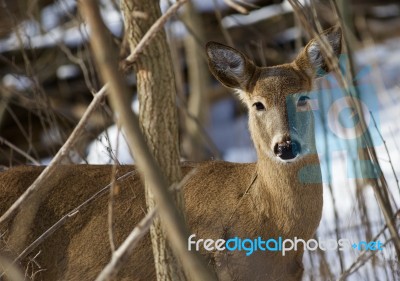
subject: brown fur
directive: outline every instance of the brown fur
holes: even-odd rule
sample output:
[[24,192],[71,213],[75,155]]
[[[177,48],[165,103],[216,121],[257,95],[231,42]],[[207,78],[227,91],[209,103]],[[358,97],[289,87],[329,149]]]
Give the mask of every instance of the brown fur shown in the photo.
[[[214,161],[192,164],[182,164],[184,175],[194,168],[195,172],[183,188],[186,205],[187,219],[191,233],[196,234],[196,238],[226,239],[230,237],[255,238],[259,236],[265,239],[277,237],[311,239],[320,221],[322,208],[322,184],[306,184],[298,180],[298,170],[309,164],[319,164],[317,155],[305,155],[290,163],[279,161],[272,153],[274,144],[289,137],[285,99],[287,95],[310,90],[312,83],[312,63],[308,58],[308,47],[315,42],[311,42],[293,63],[270,68],[258,68],[242,54],[231,48],[214,43],[207,46],[211,72],[224,84],[241,91],[241,97],[249,108],[249,126],[259,158],[258,163],[242,164]],[[106,193],[87,206],[40,245],[31,255],[41,251],[36,260],[45,271],[40,272],[37,280],[93,280],[109,260],[111,255],[108,235],[107,212],[108,197]],[[48,184],[55,186],[36,215],[35,224],[29,235],[30,243],[69,211],[111,182],[111,166],[70,165],[59,166]],[[284,258],[280,253],[256,252],[247,258],[244,251],[228,252],[202,252],[212,269],[216,270],[220,280],[300,280],[302,275],[302,250],[289,252]],[[118,183],[120,192],[116,195],[114,233],[118,246],[144,215],[146,210],[143,187],[137,172]],[[27,166],[14,168],[0,174],[0,213],[4,213],[44,168]],[[155,280],[155,275],[149,235],[147,235],[118,275],[118,280]],[[303,144],[314,145],[313,126],[311,121],[307,126],[307,139],[302,139]],[[117,167],[119,175],[136,170],[134,166]],[[14,255],[7,242],[8,233],[3,240],[2,251]],[[257,112],[252,104],[257,101],[264,103],[266,111]],[[20,264],[23,269],[27,266],[28,259]],[[215,50],[226,57],[215,56]],[[7,231],[8,227],[2,227],[1,232]],[[309,177],[321,176],[318,172]],[[239,67],[230,71],[227,62],[232,68]]]

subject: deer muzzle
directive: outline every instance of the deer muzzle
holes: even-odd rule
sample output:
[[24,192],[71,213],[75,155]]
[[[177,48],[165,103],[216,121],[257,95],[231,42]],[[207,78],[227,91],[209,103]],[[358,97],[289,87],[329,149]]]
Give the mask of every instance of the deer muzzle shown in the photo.
[[295,158],[300,154],[301,150],[301,144],[296,141],[288,140],[286,140],[275,144],[274,148],[274,152],[276,156],[283,160],[291,160]]

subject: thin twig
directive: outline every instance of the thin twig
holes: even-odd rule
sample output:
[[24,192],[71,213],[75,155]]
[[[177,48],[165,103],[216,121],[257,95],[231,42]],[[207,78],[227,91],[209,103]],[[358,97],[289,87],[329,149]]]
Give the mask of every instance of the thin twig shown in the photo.
[[116,182],[115,177],[117,165],[115,163],[112,168],[111,183],[110,192],[109,190],[108,210],[108,217],[107,215],[108,223],[108,234],[110,245],[111,250],[112,254],[114,252],[116,248],[114,238],[114,227],[113,229],[114,221],[114,206],[115,200],[114,195],[116,188]]
[[36,165],[40,165],[40,162],[39,162],[31,156],[19,148],[2,137],[0,135],[0,144],[4,144],[6,145],[17,152],[18,153],[23,156],[27,159],[31,161],[32,163]]
[[222,17],[221,12],[219,6],[218,8],[217,0],[213,0],[214,10],[218,25],[222,33],[225,40],[229,46],[234,47],[235,47],[231,36],[230,35],[227,29],[223,26],[222,21]]
[[[338,279],[339,281],[344,280],[350,275],[363,265],[372,257],[378,252],[376,251],[364,251],[359,255],[357,259],[348,269],[344,271]],[[381,230],[375,235],[371,241],[376,241],[380,235],[382,235],[387,228],[388,228],[388,224],[385,224]],[[393,218],[394,221],[398,215],[399,217],[400,213],[399,209],[395,214]],[[385,246],[392,240],[389,240],[385,242],[383,246]]]
[[[81,211],[85,206],[89,204],[97,198],[105,194],[107,190],[109,190],[111,186],[111,183],[98,191],[89,198],[83,202],[75,208],[67,213],[54,224],[50,227],[36,239],[18,255],[18,257],[14,259],[13,264],[23,259],[34,250],[42,243],[51,235],[66,223],[69,219],[73,217]],[[125,174],[117,179],[117,181],[125,178],[131,175],[134,175],[138,171],[133,171]],[[0,274],[0,278],[6,273],[4,272]]]
[[[371,160],[374,165],[376,174],[381,176],[375,179],[372,179],[373,182],[372,187],[375,195],[388,227],[390,234],[392,237],[397,256],[400,256],[400,237],[397,228],[392,219],[394,213],[389,199],[388,192],[389,188],[384,174],[379,171],[383,171],[380,166],[376,152],[373,146],[372,138],[369,130],[363,117],[363,108],[357,103],[355,101],[353,106],[360,117],[359,121],[364,134],[362,134],[363,141],[366,143],[367,153],[368,159]],[[352,87],[355,76],[355,69],[352,57],[352,45],[351,47],[347,26],[348,22],[343,19],[337,4],[337,0],[331,0],[332,5],[339,20],[343,28],[342,29],[344,41],[348,53],[348,57],[350,80]],[[350,96],[360,97],[358,87],[353,87],[355,94],[350,91]]]
[[[131,255],[138,242],[139,242],[148,231],[157,212],[157,208],[154,208],[146,214],[146,215],[132,231],[121,245],[117,250],[113,251],[112,256],[110,261],[103,269],[96,279],[96,281],[101,281],[110,280],[117,274],[119,270],[126,260],[127,257]],[[173,184],[169,189],[172,191],[180,190],[198,169],[194,168],[183,178],[179,184]]]
[[96,281],[101,281],[112,280],[113,276],[115,276],[124,262],[127,258],[133,251],[135,247],[140,241],[148,232],[155,216],[157,212],[157,208],[154,208],[146,214],[146,215],[140,222],[132,231],[118,249],[114,251],[112,255],[111,260],[104,268],[95,280]]
[[[45,181],[46,181],[53,170],[55,166],[61,163],[62,160],[73,147],[78,137],[84,129],[87,122],[89,118],[105,95],[106,95],[107,85],[104,85],[100,90],[94,97],[91,103],[83,115],[81,119],[65,143],[58,152],[47,167],[43,171],[39,176],[23,194],[13,204],[0,218],[0,224],[4,223],[7,220],[16,212],[19,207],[22,211],[24,207],[23,203],[30,202],[27,204],[35,204],[39,205],[41,202],[33,202],[30,200],[28,200],[32,194],[41,190],[41,195],[45,195],[49,191],[50,187],[44,187],[42,191],[40,188]],[[44,197],[42,196],[38,196],[37,198]],[[28,222],[24,222],[24,224],[28,224]]]
[[[24,281],[25,279],[23,275],[13,263],[7,259],[1,256],[0,257],[0,268],[5,270],[3,274],[7,277],[7,280],[14,281]],[[0,279],[1,281],[1,277],[0,275]]]
[[[307,17],[303,11],[303,7],[298,0],[289,0],[289,2],[300,19],[302,24],[314,37],[317,42],[321,47],[320,49],[325,60],[330,69],[337,73],[341,73],[339,67],[338,60],[335,56],[333,50],[326,37],[316,32],[309,22]],[[388,187],[385,177],[383,175],[378,178],[373,180],[372,187],[384,217],[394,241],[394,245],[397,253],[400,257],[400,237],[395,226],[391,220],[393,212],[387,194]],[[350,87],[355,76],[354,73],[354,69],[351,57],[350,48],[351,47],[348,43],[347,33],[344,27],[344,22],[337,7],[335,0],[332,0],[333,7],[343,28],[342,29],[344,40],[344,44],[349,52],[350,76],[351,76],[350,83],[341,74],[339,77],[340,86],[345,90],[350,97],[358,97],[357,88],[355,87]],[[376,153],[372,145],[372,142],[369,130],[365,123],[365,118],[360,118],[360,122],[361,128],[364,133],[362,137],[366,144],[368,154],[367,155],[376,168],[377,175],[378,173],[379,175],[380,167]],[[355,109],[359,116],[363,116],[361,105],[353,100],[349,105]],[[354,88],[355,94],[350,90]]]
[[[13,262],[17,262],[25,258],[29,254],[44,241],[53,233],[66,223],[68,219],[72,218],[77,214],[85,207],[93,201],[99,197],[105,194],[110,188],[112,184],[108,184],[108,185],[104,187],[98,191],[89,198],[83,202],[75,208],[66,214],[55,223],[42,234],[26,248],[23,250]],[[121,180],[129,176],[133,176],[137,173],[136,169],[135,171],[129,172],[123,175],[117,179],[117,181]]]
[[239,201],[235,207],[235,208],[231,214],[228,220],[227,225],[229,225],[234,215],[238,209],[241,204],[242,201],[244,197],[248,194],[250,189],[254,184],[258,176],[257,172],[256,171],[249,185],[242,196],[239,200]]
[[142,53],[144,48],[148,45],[155,36],[164,26],[164,25],[171,16],[173,16],[182,5],[188,1],[186,0],[179,0],[168,9],[152,26],[146,33],[143,37],[142,39],[137,45],[135,49],[125,60],[127,66],[131,65],[132,64],[137,60],[138,56]]
[[396,172],[394,168],[392,160],[388,149],[386,141],[383,137],[383,136],[380,131],[378,127],[375,119],[372,112],[370,110],[370,114],[373,121],[375,127],[384,145],[386,153],[387,153],[389,161],[392,171],[393,175],[394,175],[398,190],[400,190],[399,180],[397,176]]
[[221,153],[220,152],[217,146],[212,139],[208,133],[204,126],[198,118],[189,112],[187,107],[183,105],[181,101],[180,103],[178,99],[178,103],[179,107],[183,109],[183,113],[191,120],[196,124],[197,128],[201,135],[203,137],[215,159],[218,160],[222,159]]
[[[90,39],[94,57],[100,69],[101,75],[104,81],[107,81],[110,87],[110,102],[114,111],[118,113],[120,123],[127,137],[129,145],[134,154],[138,169],[146,179],[146,183],[154,196],[155,201],[160,211],[161,222],[167,233],[170,242],[183,265],[186,273],[189,273],[193,280],[215,280],[215,275],[209,271],[203,260],[199,257],[197,253],[187,251],[187,242],[188,234],[183,219],[176,207],[173,201],[172,196],[168,189],[167,182],[160,169],[149,150],[140,128],[139,122],[137,116],[132,112],[128,98],[130,92],[123,77],[118,70],[117,59],[118,57],[110,43],[109,36],[105,31],[107,29],[100,15],[99,9],[95,0],[80,1],[80,8],[91,29],[92,33]],[[138,45],[145,46],[149,42],[143,42],[151,39],[151,36],[145,36]],[[136,53],[132,58],[138,58]]]
[[249,11],[247,9],[233,1],[234,0],[224,0],[225,3],[232,8],[242,14],[246,14],[245,15],[249,14]]

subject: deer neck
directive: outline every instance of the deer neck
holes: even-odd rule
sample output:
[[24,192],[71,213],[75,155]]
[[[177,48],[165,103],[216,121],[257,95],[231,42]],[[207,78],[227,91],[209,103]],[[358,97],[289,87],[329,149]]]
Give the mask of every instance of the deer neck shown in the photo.
[[315,153],[315,155],[307,155],[292,163],[283,163],[278,160],[265,157],[260,159],[257,163],[257,180],[254,185],[253,197],[259,208],[263,216],[266,216],[267,220],[275,224],[274,228],[278,236],[282,235],[290,237],[294,236],[303,237],[310,237],[315,231],[321,218],[322,208],[322,185],[319,181],[312,183],[303,181],[301,174],[305,171],[306,175],[310,178],[318,179],[321,175],[318,157]]

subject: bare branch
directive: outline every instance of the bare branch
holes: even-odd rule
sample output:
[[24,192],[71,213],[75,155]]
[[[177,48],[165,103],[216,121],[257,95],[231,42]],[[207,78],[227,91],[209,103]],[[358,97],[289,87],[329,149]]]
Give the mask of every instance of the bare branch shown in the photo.
[[2,137],[0,135],[0,144],[4,144],[6,145],[17,152],[18,153],[23,156],[28,160],[32,162],[32,163],[36,165],[40,165],[40,163],[35,159],[31,156],[16,146]]
[[7,280],[14,281],[24,281],[25,279],[23,275],[14,264],[7,259],[1,256],[0,257],[0,268],[4,269],[4,274],[7,278]]
[[111,260],[98,276],[95,280],[100,281],[112,280],[112,279],[118,271],[120,267],[124,264],[124,262],[127,258],[132,252],[137,244],[142,238],[149,230],[155,216],[157,212],[157,207],[148,212],[146,215],[133,230],[126,239],[117,250],[113,252]]
[[131,65],[138,57],[143,50],[151,41],[160,29],[161,30],[164,26],[164,25],[169,18],[174,15],[177,11],[187,0],[179,0],[170,7],[152,26],[146,33],[143,37],[143,38],[138,44],[135,49],[125,60],[127,64],[127,65]]
[[[373,190],[385,219],[393,239],[395,248],[398,255],[400,255],[400,237],[393,221],[392,220],[393,214],[387,194],[388,186],[383,173],[381,176],[375,179],[371,179],[371,183]],[[301,4],[298,0],[289,0],[289,2],[300,19],[301,22],[305,29],[313,35],[321,46],[322,53],[329,67],[337,73],[340,73],[338,62],[338,59],[333,55],[333,51],[327,39],[320,35],[312,27],[303,11],[303,8]],[[339,75],[339,82],[341,83],[341,87],[347,91],[349,96],[358,96],[357,87],[351,87],[354,80],[354,67],[352,62],[351,47],[349,43],[347,31],[344,20],[341,18],[340,13],[337,7],[335,0],[331,0],[342,28],[344,42],[348,52],[348,60],[350,67],[350,75],[351,77],[348,82],[343,75]],[[366,144],[367,153],[366,157],[370,159],[375,166],[377,171],[381,170],[375,150],[373,147],[369,130],[366,125],[364,118],[359,119],[362,131],[366,132],[363,136],[363,140]],[[364,116],[362,113],[362,108],[357,102],[352,102],[348,105],[356,109],[358,116]],[[356,92],[355,94],[350,91],[351,88]]]
[[78,137],[84,129],[85,125],[89,118],[105,95],[106,94],[107,84],[101,88],[101,89],[94,97],[91,103],[70,136],[49,164],[38,177],[30,186],[4,214],[0,218],[0,224],[1,224],[10,219],[13,214],[21,207],[21,211],[13,227],[17,234],[14,235],[15,239],[19,240],[17,244],[23,246],[25,234],[30,227],[37,210],[42,200],[51,188],[53,186],[46,186],[44,184],[56,166],[60,164],[63,159],[73,147]]
[[[106,28],[101,18],[97,4],[95,0],[87,0],[80,2],[80,8],[83,15],[89,24],[91,29],[92,33],[90,38],[94,56],[100,69],[103,79],[109,83],[111,94],[109,98],[113,108],[118,114],[119,118],[137,162],[138,169],[142,172],[153,195],[160,211],[161,220],[170,240],[186,271],[195,280],[215,280],[214,275],[209,272],[206,266],[196,253],[188,251],[186,243],[188,235],[185,225],[182,218],[173,201],[172,196],[168,189],[167,182],[164,177],[151,154],[147,146],[141,131],[137,117],[130,108],[129,91],[124,80],[122,75],[118,72],[117,58],[106,32]],[[146,45],[145,41],[151,40],[151,35],[142,39],[142,46]],[[137,58],[137,54],[133,54],[132,58]]]
[[240,5],[235,2],[236,1],[230,0],[224,0],[225,3],[232,8],[239,12],[239,13],[246,14],[246,15],[250,13],[249,12],[247,9]]
[[222,15],[220,10],[217,4],[217,0],[213,0],[214,10],[217,21],[218,21],[218,25],[220,29],[225,40],[229,46],[233,47],[235,46],[233,42],[232,38],[229,33],[227,29],[223,26],[222,21]]
[[[103,281],[112,279],[116,275],[120,268],[123,264],[128,256],[131,255],[138,242],[142,239],[144,235],[148,232],[152,222],[157,212],[157,207],[156,207],[150,211],[146,215],[131,232],[126,239],[117,250],[113,252],[111,260],[97,277],[95,281]],[[170,188],[171,191],[180,190],[191,176],[196,173],[197,169],[195,168],[186,175],[179,184],[173,184]]]
[[[377,252],[375,251],[364,251],[357,257],[356,261],[353,262],[348,269],[344,270],[337,280],[341,281],[344,280],[362,266],[371,258],[377,254]],[[376,241],[380,235],[382,235],[387,228],[388,228],[388,224],[385,224],[381,230],[370,240],[372,241]],[[400,214],[400,210],[398,210],[394,216],[393,219],[395,220]],[[385,247],[392,240],[388,240],[382,245]]]
[[[52,234],[53,233],[66,223],[69,219],[73,217],[77,214],[85,207],[92,202],[97,198],[105,194],[110,189],[112,184],[108,184],[108,185],[104,187],[94,194],[89,198],[83,202],[78,206],[66,214],[55,223],[42,234],[25,249],[21,252],[17,258],[12,262],[15,263],[23,259]],[[135,175],[138,171],[134,171],[125,174],[119,177],[116,181],[118,181],[126,178],[126,177]],[[2,276],[0,274],[0,279]]]

